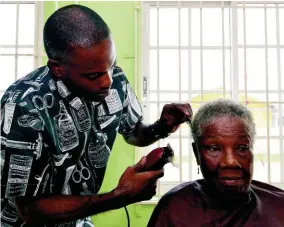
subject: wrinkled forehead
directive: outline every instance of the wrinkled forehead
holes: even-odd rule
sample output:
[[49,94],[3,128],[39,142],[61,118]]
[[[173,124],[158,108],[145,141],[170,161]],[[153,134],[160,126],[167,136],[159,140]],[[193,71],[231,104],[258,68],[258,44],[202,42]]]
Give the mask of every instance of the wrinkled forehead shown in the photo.
[[239,138],[239,137],[243,138],[247,137],[249,138],[251,137],[250,133],[249,126],[246,121],[242,119],[234,117],[226,116],[222,116],[224,117],[218,117],[207,123],[201,124],[202,138],[215,137],[234,137]]

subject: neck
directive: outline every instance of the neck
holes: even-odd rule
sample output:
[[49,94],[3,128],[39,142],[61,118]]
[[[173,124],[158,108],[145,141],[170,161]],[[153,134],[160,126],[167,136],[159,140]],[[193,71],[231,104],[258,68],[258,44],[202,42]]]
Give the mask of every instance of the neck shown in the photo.
[[250,187],[248,191],[244,192],[232,192],[234,191],[223,192],[218,189],[215,187],[208,185],[205,181],[204,183],[204,191],[208,196],[216,205],[227,206],[231,207],[234,206],[238,206],[242,204],[246,204],[250,202],[251,200],[251,192]]

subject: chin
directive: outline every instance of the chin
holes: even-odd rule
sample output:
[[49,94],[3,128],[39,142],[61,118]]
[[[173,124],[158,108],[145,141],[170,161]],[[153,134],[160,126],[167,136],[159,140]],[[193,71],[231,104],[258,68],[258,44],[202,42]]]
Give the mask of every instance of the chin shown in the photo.
[[219,189],[222,193],[229,194],[233,195],[233,194],[237,195],[239,194],[243,194],[248,192],[249,186],[247,185],[241,185],[235,184],[237,185],[219,185]]
[[86,100],[92,101],[95,102],[101,102],[106,99],[105,98],[105,97],[90,96],[84,96]]
[[105,99],[108,95],[108,93],[106,94],[88,93],[86,93],[82,96],[87,100],[88,100],[96,102],[100,102],[104,100],[105,100]]

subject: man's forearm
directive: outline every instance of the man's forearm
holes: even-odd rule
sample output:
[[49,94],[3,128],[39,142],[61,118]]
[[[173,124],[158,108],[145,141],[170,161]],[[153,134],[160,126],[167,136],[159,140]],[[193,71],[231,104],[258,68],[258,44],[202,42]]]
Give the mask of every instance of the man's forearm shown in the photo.
[[16,199],[17,207],[21,217],[28,223],[35,226],[39,226],[42,224],[59,223],[73,221],[93,215],[106,211],[120,208],[128,204],[118,195],[113,191],[102,195],[87,195],[83,196],[63,195],[52,195],[48,197],[35,198],[25,197],[21,197]]
[[158,122],[153,123],[155,124],[147,125],[141,122],[138,122],[136,126],[135,133],[134,135],[129,137],[125,138],[128,143],[133,145],[142,147],[145,146],[152,144],[162,138],[164,138],[168,136],[168,134],[162,127]]

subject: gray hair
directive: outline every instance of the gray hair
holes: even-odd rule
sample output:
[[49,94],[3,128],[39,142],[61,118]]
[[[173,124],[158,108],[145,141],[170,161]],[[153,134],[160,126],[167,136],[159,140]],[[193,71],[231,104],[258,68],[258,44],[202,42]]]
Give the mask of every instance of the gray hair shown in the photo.
[[211,124],[216,119],[222,117],[231,117],[242,120],[246,126],[248,133],[254,142],[255,135],[256,133],[255,128],[255,124],[251,113],[246,106],[240,103],[236,102],[232,100],[222,99],[217,99],[219,100],[212,101],[205,104],[201,107],[199,109],[195,114],[193,119],[191,129],[193,140],[198,143],[203,134],[204,126]]

